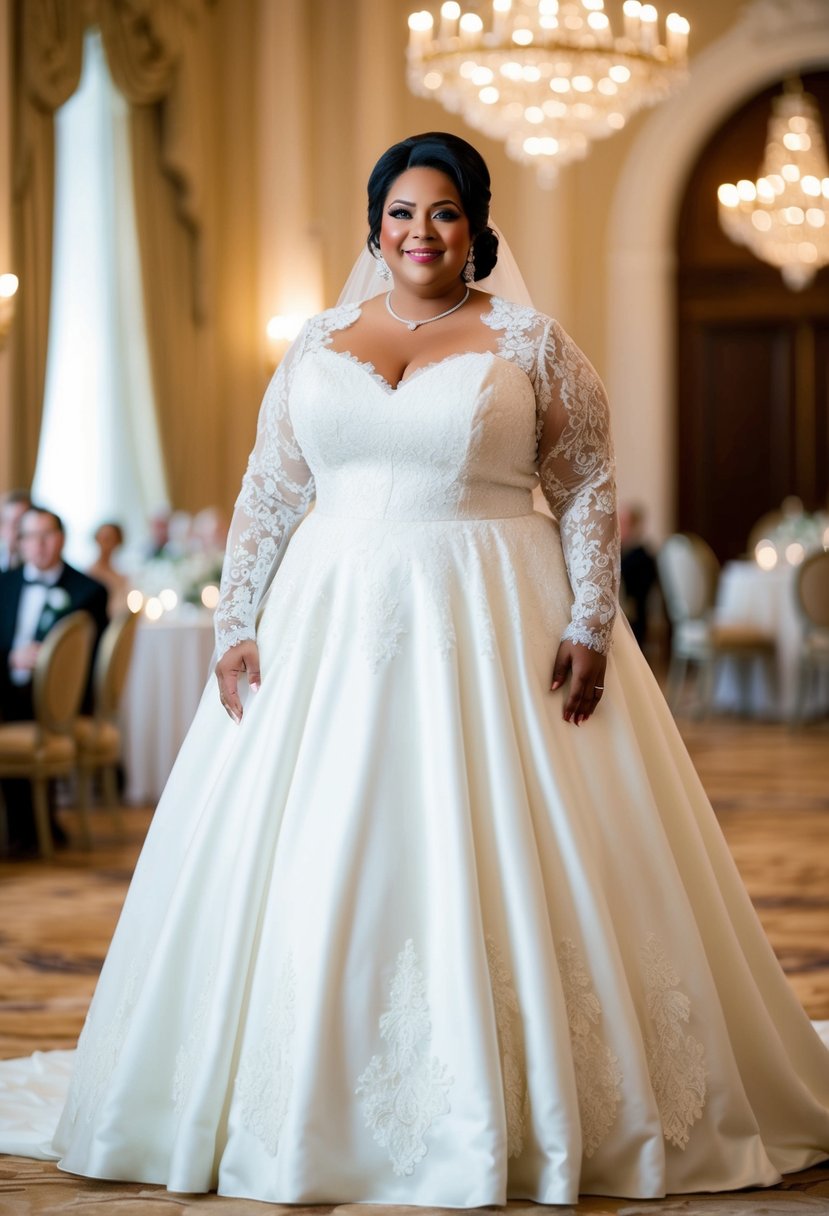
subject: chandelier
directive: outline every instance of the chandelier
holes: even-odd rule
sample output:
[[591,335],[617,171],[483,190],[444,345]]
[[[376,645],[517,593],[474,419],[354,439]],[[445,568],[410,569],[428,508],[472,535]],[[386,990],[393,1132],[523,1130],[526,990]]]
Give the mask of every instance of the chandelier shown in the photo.
[[492,0],[463,13],[457,0],[447,0],[441,6],[438,20],[426,9],[409,15],[408,83],[414,94],[437,99],[448,111],[461,114],[469,126],[505,143],[509,157],[534,166],[543,185],[552,185],[560,166],[586,155],[591,142],[620,130],[635,111],[658,102],[685,78],[689,23],[675,12],[666,17],[666,44],[660,44],[655,6],[628,0],[623,5],[624,35],[614,36],[602,0]]
[[720,225],[732,242],[744,245],[758,258],[779,269],[786,285],[795,292],[809,285],[820,268],[829,262],[829,170],[820,114],[815,99],[803,92],[800,81],[786,83],[784,93],[773,100],[761,175],[753,182],[746,179],[720,185],[718,192]]

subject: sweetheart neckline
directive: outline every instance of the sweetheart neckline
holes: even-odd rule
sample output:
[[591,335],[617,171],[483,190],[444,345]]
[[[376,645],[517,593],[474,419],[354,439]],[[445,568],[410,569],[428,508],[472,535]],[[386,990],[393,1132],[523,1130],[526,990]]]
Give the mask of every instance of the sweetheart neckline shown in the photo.
[[327,346],[321,346],[319,349],[335,357],[352,364],[361,369],[389,396],[395,396],[403,389],[426,373],[451,362],[470,357],[490,357],[512,366],[517,366],[510,360],[505,358],[494,351],[464,351],[456,352],[416,368],[412,373],[399,381],[397,385],[392,385],[375,367],[372,361],[360,359],[349,351],[339,351]]

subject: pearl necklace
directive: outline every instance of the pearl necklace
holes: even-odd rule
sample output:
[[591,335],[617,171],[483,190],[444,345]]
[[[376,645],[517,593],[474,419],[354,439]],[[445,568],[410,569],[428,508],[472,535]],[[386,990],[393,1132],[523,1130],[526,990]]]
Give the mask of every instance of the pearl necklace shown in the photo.
[[397,321],[407,326],[410,331],[414,331],[420,326],[440,320],[450,315],[462,307],[469,297],[471,289],[467,286],[463,297],[453,306],[437,315],[420,320],[411,320],[402,317],[395,312],[390,302],[391,292],[387,293],[385,301],[387,311]]

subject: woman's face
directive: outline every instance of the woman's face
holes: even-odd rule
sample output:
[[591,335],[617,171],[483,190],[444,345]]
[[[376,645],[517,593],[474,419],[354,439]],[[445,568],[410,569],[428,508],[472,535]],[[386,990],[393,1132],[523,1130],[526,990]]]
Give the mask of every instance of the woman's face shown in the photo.
[[451,179],[435,168],[416,167],[406,171],[395,180],[385,202],[380,233],[381,252],[393,275],[396,286],[404,286],[415,294],[426,296],[439,296],[456,285],[463,271],[471,244],[469,225],[457,190]]
[[95,534],[95,538],[102,556],[108,557],[118,548],[120,541],[117,531],[110,525],[102,525]]

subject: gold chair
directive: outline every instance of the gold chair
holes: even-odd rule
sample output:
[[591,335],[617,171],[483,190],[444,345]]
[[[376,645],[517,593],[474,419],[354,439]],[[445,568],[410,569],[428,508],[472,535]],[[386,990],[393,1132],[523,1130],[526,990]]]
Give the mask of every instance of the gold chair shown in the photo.
[[714,552],[702,538],[693,534],[677,533],[668,538],[657,555],[659,576],[667,611],[672,627],[671,656],[668,677],[667,697],[672,710],[676,711],[681,692],[691,664],[698,666],[700,671],[700,696],[698,700],[698,717],[711,709],[717,663],[724,657],[735,659],[742,665],[748,660],[760,659],[765,663],[771,684],[775,684],[775,638],[752,624],[717,624],[713,618],[720,567]]
[[829,668],[829,552],[823,551],[807,557],[798,569],[795,587],[797,604],[803,628],[803,634],[799,658],[794,721],[802,721],[805,716],[811,678],[818,673],[821,667]]
[[0,777],[27,779],[31,782],[35,825],[41,856],[52,857],[54,848],[49,818],[47,781],[71,774],[75,769],[76,751],[73,729],[88,677],[95,633],[94,622],[87,613],[79,611],[64,617],[49,632],[41,647],[33,673],[34,720],[0,724]]
[[117,716],[131,661],[138,618],[132,612],[126,612],[112,619],[101,638],[96,657],[93,676],[94,715],[78,717],[75,724],[75,740],[77,747],[78,796],[82,840],[86,848],[91,846],[89,814],[93,773],[100,770],[105,802],[119,835],[123,834],[117,785],[117,769],[121,756],[121,733]]

